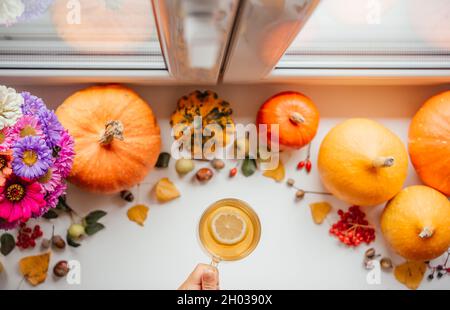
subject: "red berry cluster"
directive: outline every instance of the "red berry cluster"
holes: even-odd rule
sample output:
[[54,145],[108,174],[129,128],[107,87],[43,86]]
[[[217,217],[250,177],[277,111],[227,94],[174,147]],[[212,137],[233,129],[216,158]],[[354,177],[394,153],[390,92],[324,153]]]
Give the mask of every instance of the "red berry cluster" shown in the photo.
[[32,230],[29,226],[28,228],[25,223],[21,223],[17,238],[16,246],[17,246],[22,249],[33,248],[37,245],[35,240],[43,236],[43,233],[39,225],[35,225],[33,229]]
[[365,213],[361,211],[358,206],[351,206],[347,212],[345,212],[342,210],[338,210],[338,215],[340,216],[340,220],[336,223],[331,226],[330,230],[330,234],[334,235],[343,243],[349,246],[357,246],[363,242],[369,244],[375,240],[375,229],[369,225],[368,221],[365,218]]
[[310,159],[305,159],[307,160],[301,161],[297,164],[297,170],[302,170],[304,167],[305,169],[308,173],[310,172],[312,167],[312,163],[311,163]]

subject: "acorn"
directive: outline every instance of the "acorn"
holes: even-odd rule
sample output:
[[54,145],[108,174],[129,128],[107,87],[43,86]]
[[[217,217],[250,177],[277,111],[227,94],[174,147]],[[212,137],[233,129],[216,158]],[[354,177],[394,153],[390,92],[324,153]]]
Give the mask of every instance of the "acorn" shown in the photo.
[[131,191],[127,190],[124,190],[120,192],[120,197],[124,200],[128,202],[132,202],[134,200],[134,196]]

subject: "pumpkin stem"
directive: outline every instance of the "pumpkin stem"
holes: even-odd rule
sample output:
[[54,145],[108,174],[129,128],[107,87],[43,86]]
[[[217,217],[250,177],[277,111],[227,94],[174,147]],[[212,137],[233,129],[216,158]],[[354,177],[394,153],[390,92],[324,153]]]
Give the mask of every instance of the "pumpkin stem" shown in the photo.
[[305,122],[305,117],[304,119],[303,115],[298,112],[291,112],[289,116],[290,121],[296,125],[301,124]]
[[394,159],[395,158],[391,156],[389,157],[385,157],[381,156],[376,158],[373,161],[373,167],[378,168],[389,167],[393,166],[395,161]]
[[122,141],[124,140],[123,133],[124,130],[123,125],[120,121],[114,120],[112,121],[108,121],[105,126],[105,130],[99,141],[99,143],[103,146],[105,146],[111,144],[114,139],[115,138]]
[[423,239],[429,238],[432,237],[433,233],[433,229],[431,227],[427,226],[426,227],[425,226],[419,234],[419,237]]

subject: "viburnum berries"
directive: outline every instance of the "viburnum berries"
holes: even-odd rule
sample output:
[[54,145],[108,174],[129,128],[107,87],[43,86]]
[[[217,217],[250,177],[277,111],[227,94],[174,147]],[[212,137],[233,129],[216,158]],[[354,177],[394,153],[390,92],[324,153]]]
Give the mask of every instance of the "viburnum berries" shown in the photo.
[[364,242],[367,244],[369,244],[375,240],[375,229],[371,226],[365,218],[365,213],[361,211],[358,206],[351,206],[347,212],[345,212],[342,210],[338,210],[338,214],[340,219],[337,223],[333,224],[329,231],[331,235],[336,236],[339,240],[341,242],[349,246],[357,246]]
[[37,245],[35,240],[43,236],[43,233],[39,225],[35,225],[33,229],[32,230],[29,226],[28,228],[25,223],[21,223],[17,238],[16,246],[17,246],[22,249],[33,248]]

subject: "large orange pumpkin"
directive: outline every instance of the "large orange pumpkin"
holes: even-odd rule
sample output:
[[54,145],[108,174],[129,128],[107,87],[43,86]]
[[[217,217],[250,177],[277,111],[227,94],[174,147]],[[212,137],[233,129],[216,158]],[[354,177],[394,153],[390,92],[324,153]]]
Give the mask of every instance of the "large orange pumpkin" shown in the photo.
[[75,184],[90,191],[104,193],[114,193],[133,186],[141,181],[155,164],[159,154],[161,141],[159,128],[151,109],[146,102],[133,91],[125,87],[117,85],[108,85],[104,86],[95,86],[77,92],[65,100],[57,109],[56,114],[63,125],[75,139],[75,148],[76,154],[70,180]]
[[311,99],[300,93],[292,91],[285,91],[277,94],[268,99],[261,107],[257,114],[257,125],[267,125],[268,140],[269,142],[273,133],[270,125],[279,125],[278,139],[279,138],[280,149],[288,149],[286,148],[298,149],[310,143],[316,134],[319,123],[319,112]]
[[349,119],[331,129],[322,142],[318,157],[318,165],[320,177],[325,188],[338,198],[351,204],[362,206],[371,206],[380,204],[390,199],[400,191],[407,176],[408,157],[405,146],[397,136],[385,127],[374,121],[367,119]]
[[67,6],[68,1],[55,1],[52,7],[52,18],[58,35],[70,45],[80,50],[91,53],[100,52],[108,53],[113,52],[126,52],[148,43],[155,28],[152,23],[152,9],[150,1],[134,0],[78,0],[79,5],[71,7]]
[[442,192],[450,197],[450,90],[429,98],[414,116],[409,129],[409,153],[413,164],[419,176],[424,183]]
[[433,259],[443,254],[450,246],[450,202],[444,195],[429,187],[420,185],[405,188],[388,203],[381,216],[381,227],[383,235],[393,249],[406,259],[416,261],[424,261]]

